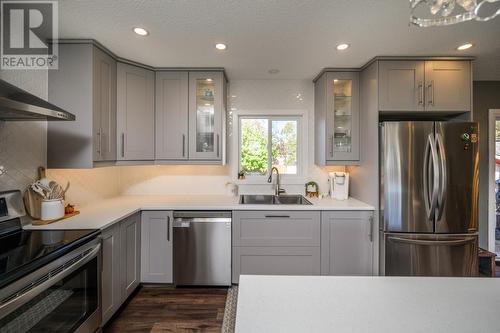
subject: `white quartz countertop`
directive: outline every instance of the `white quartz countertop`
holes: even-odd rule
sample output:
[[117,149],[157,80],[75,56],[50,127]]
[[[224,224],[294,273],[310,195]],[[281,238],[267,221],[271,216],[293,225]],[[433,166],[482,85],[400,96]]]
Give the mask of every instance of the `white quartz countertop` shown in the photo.
[[330,198],[320,199],[308,199],[313,205],[242,205],[238,203],[239,197],[235,197],[219,195],[192,195],[188,196],[122,196],[104,200],[98,203],[82,207],[76,207],[80,214],[70,218],[47,225],[41,226],[25,225],[24,229],[43,229],[50,230],[73,229],[103,229],[141,210],[348,210],[352,211],[357,210],[361,210],[370,211],[375,209],[372,206],[352,198],[343,201],[335,200]]
[[486,278],[376,277],[284,276],[241,276],[238,295],[236,325],[236,333],[265,332],[279,333],[310,332],[366,332],[395,333],[464,332],[486,333],[499,331],[498,316],[500,309],[500,279]]

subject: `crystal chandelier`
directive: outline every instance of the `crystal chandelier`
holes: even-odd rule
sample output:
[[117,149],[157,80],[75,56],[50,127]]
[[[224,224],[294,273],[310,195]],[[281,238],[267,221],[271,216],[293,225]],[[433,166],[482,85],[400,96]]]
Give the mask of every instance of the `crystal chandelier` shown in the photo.
[[[409,22],[420,27],[441,26],[450,25],[471,20],[482,21],[487,21],[492,19],[500,14],[500,0],[410,0],[411,16]],[[427,10],[431,13],[424,17],[416,14]],[[497,2],[499,4],[493,4]]]

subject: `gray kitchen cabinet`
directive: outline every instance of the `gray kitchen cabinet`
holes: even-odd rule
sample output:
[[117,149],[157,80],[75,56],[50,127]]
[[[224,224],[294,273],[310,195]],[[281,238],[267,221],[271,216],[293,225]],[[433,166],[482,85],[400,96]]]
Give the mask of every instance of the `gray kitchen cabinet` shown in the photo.
[[117,68],[117,135],[118,149],[117,160],[131,161],[132,160],[154,160],[154,147],[155,111],[154,106],[155,90],[154,92],[155,83],[154,72],[143,68],[122,63],[118,63]]
[[182,71],[180,72],[156,72],[156,95],[155,99],[156,107],[156,119],[155,123],[156,127],[156,150],[155,155],[157,160],[188,160],[188,71]]
[[324,72],[315,83],[315,162],[319,165],[346,165],[359,164],[360,157],[359,150],[360,133],[359,132],[359,102],[359,72],[355,71],[337,72]]
[[379,107],[380,111],[424,111],[424,61],[380,61],[379,66]]
[[110,164],[116,160],[116,62],[111,56],[92,44],[84,43],[73,43],[69,44],[59,43],[59,69],[48,72],[48,97],[49,101],[76,115],[76,120],[69,122],[48,122],[47,143],[47,167],[52,168],[91,168],[98,165]]
[[312,211],[278,211],[235,211],[233,214],[233,246],[320,246],[320,213]]
[[173,234],[173,215],[172,211],[143,211],[141,225],[141,282],[150,283],[173,283],[173,242],[172,238]]
[[320,247],[233,247],[232,274],[232,283],[239,283],[239,276],[243,274],[258,275],[320,275]]
[[102,313],[102,321],[104,325],[118,309],[122,303],[120,264],[120,224],[118,223],[103,231],[102,236],[102,286],[101,291]]
[[102,267],[101,282],[102,286],[101,290],[102,316],[103,324],[106,323],[125,301],[139,284],[140,264],[140,214],[135,214],[120,221],[105,229],[102,233]]
[[471,111],[471,90],[472,85],[471,64],[469,60],[439,60],[379,60],[379,110],[383,112],[417,112],[421,111],[436,112],[448,112],[457,113]]
[[470,61],[451,61],[438,60],[434,61],[425,61],[425,68],[426,92],[426,110],[442,112],[443,111],[466,112],[471,110],[472,90],[472,78],[471,65]]
[[135,289],[139,285],[140,281],[141,256],[140,252],[141,248],[141,223],[140,214],[135,214],[122,221],[120,227],[121,249],[121,283],[122,299],[125,300]]
[[274,210],[272,211],[233,211],[233,230],[232,277],[233,283],[238,283],[240,274],[297,275],[320,275],[320,211],[288,211]]
[[370,211],[328,211],[321,214],[321,275],[373,275],[373,258],[374,254],[373,241],[373,213]]
[[224,98],[225,80],[222,72],[189,72],[189,160],[201,160],[222,161],[224,138],[225,131],[223,131],[225,119],[225,105]]
[[95,46],[93,54],[94,60],[93,73],[94,79],[93,92],[94,96],[93,101],[94,105],[93,112],[93,124],[94,134],[97,130],[95,137],[94,161],[114,161],[116,157],[116,85],[117,65],[115,60],[109,55]]

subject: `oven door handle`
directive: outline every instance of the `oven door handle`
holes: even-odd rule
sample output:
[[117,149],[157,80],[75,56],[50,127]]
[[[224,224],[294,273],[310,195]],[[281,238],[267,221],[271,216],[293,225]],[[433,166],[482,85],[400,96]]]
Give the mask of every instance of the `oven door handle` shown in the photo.
[[[99,243],[94,248],[76,261],[65,267],[70,262],[79,255],[76,253],[67,261],[45,275],[43,277],[47,276],[47,279],[37,279],[31,283],[36,283],[36,280],[44,282],[30,286],[26,292],[21,292],[28,287],[24,286],[18,291],[16,296],[2,304],[0,304],[0,319],[31,300],[43,291],[49,288],[83,266],[99,254],[101,247]],[[57,274],[53,275],[50,273],[61,267],[63,268]]]

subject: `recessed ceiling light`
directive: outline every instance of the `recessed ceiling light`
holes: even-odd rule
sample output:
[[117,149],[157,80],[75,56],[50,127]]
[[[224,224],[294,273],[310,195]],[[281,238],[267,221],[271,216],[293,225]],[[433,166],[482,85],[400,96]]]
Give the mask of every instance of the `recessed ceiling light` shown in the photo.
[[270,74],[277,74],[281,71],[278,69],[269,69],[268,72]]
[[214,80],[210,78],[207,78],[206,80],[207,82],[211,82]]
[[225,50],[227,49],[227,45],[223,43],[218,43],[215,45],[216,49],[221,50]]
[[340,43],[342,44],[338,44],[336,47],[336,48],[338,51],[347,50],[345,49],[349,48],[350,45],[346,43]]
[[333,82],[338,82],[338,79],[334,79]]
[[150,33],[144,28],[138,27],[134,27],[133,30],[135,33],[141,36],[146,36]]
[[471,43],[466,43],[464,44],[463,44],[457,47],[457,50],[461,51],[466,50],[473,47],[474,45]]

